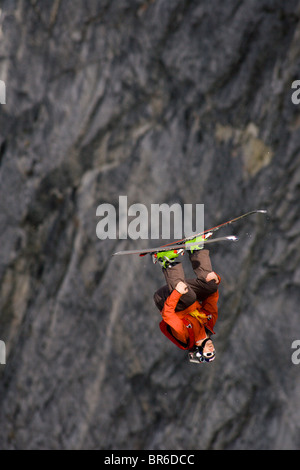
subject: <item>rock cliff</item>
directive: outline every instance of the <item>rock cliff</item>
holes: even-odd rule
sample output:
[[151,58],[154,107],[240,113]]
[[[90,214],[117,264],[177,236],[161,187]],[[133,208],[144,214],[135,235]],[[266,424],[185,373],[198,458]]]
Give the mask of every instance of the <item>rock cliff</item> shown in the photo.
[[[300,107],[292,103],[292,81],[300,79],[300,13],[298,1],[262,0],[215,0],[211,2],[191,0],[91,0],[17,1],[3,0],[0,7],[0,79],[6,83],[6,104],[0,104],[0,338],[6,344],[6,364],[0,366],[0,449],[299,449],[299,421],[300,365],[292,363],[292,341],[299,339],[300,267],[299,233],[300,143]],[[163,275],[148,257],[111,258],[113,251],[150,244],[148,240],[98,240],[96,208],[105,202],[117,207],[120,195],[127,195],[128,205],[135,204],[204,204],[206,229],[251,209],[268,209],[268,216],[255,215],[221,232],[240,235],[239,243],[214,245],[210,250],[214,268],[222,277],[216,340],[217,358],[212,364],[203,367],[188,363],[184,354],[159,333],[160,316],[153,302],[153,294],[164,282]],[[183,256],[184,266],[189,273],[188,260]]]

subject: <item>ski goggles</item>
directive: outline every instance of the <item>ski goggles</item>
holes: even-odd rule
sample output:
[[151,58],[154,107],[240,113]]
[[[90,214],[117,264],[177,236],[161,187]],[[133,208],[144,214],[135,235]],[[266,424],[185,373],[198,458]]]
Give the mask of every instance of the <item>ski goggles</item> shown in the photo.
[[213,357],[214,359],[215,355],[215,350],[211,351],[213,352],[203,352],[202,355],[206,358],[208,359]]

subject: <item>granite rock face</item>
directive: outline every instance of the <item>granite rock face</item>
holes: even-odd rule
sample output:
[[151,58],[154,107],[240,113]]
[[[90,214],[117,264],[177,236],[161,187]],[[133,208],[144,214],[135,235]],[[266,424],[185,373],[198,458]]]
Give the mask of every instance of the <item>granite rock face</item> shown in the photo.
[[[299,339],[300,267],[299,223],[300,169],[300,107],[292,103],[292,82],[300,78],[300,2],[234,0],[209,2],[188,0],[97,0],[12,1],[1,2],[0,31],[0,79],[6,83],[6,104],[0,105],[0,338],[6,344],[6,364],[0,365],[0,449],[299,449],[299,422],[300,366],[292,362],[292,342]],[[119,195],[127,195],[128,203],[152,204],[204,204],[206,228],[253,209],[268,209],[268,216],[255,215],[221,232],[240,236],[239,243],[214,245],[211,250],[212,265],[222,278],[215,343],[218,355],[214,363],[203,367],[188,363],[184,353],[166,340],[159,332],[160,315],[153,302],[153,294],[164,282],[163,275],[148,257],[110,257],[116,250],[149,245],[149,240],[98,240],[96,208],[106,202],[118,207]],[[190,273],[187,257],[183,257],[184,268]]]

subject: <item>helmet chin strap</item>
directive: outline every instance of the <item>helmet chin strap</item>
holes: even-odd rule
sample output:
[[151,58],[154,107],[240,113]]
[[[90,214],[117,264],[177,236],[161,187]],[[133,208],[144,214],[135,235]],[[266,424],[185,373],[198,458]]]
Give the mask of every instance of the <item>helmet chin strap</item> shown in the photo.
[[208,341],[212,339],[210,337],[206,337],[208,338],[205,338],[203,342],[202,341],[201,345],[197,345],[198,348],[201,349],[202,354],[204,349],[204,348],[207,342]]

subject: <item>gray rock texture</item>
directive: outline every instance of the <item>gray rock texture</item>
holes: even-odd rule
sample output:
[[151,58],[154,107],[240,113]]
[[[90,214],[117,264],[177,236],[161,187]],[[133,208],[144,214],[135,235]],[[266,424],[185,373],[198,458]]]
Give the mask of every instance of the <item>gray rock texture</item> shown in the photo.
[[[0,6],[0,79],[6,83],[6,104],[0,105],[0,337],[6,343],[6,364],[0,366],[0,449],[296,449],[300,447],[300,365],[292,363],[292,342],[300,338],[299,320],[300,286],[299,200],[300,196],[300,107],[292,103],[292,82],[300,78],[300,4],[298,0],[215,0],[211,1],[181,0],[3,0]],[[222,277],[215,343],[218,355],[214,363],[203,367],[188,363],[185,353],[166,340],[159,331],[160,315],[153,302],[153,293],[165,282],[160,269],[147,257],[110,257],[115,250],[149,246],[149,240],[98,240],[96,208],[104,202],[117,206],[120,194],[128,196],[128,205],[139,202],[149,208],[152,203],[204,204],[206,228],[253,209],[268,209],[268,216],[256,215],[218,233],[240,235],[239,243],[214,245],[211,249],[212,266]],[[189,272],[188,259],[183,257],[184,268]]]

